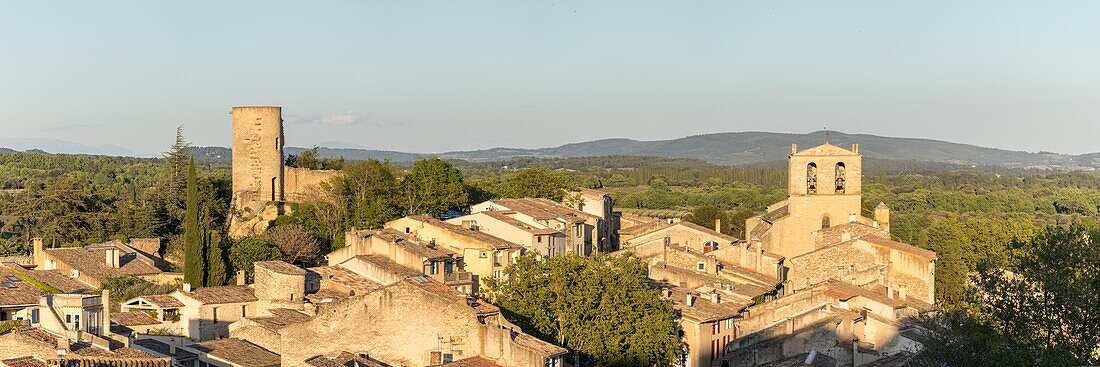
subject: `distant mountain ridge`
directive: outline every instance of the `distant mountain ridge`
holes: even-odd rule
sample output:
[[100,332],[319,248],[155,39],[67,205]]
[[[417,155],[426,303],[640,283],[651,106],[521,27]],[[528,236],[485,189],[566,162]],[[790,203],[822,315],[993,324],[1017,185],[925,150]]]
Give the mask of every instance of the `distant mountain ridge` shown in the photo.
[[[350,160],[374,159],[407,162],[429,156],[478,162],[500,161],[519,157],[556,158],[607,156],[649,156],[673,158],[693,158],[719,165],[743,165],[782,161],[786,159],[792,143],[803,149],[821,144],[824,140],[824,131],[803,134],[756,132],[719,133],[689,136],[675,139],[644,141],[619,138],[573,143],[551,148],[530,149],[497,147],[490,149],[426,154],[367,149],[319,147],[320,157],[343,157]],[[1063,170],[1094,170],[1100,168],[1100,152],[1077,155],[1042,152],[1035,153],[992,148],[928,139],[889,137],[865,134],[851,134],[829,131],[829,143],[847,148],[853,143],[860,143],[860,153],[867,157],[879,159],[941,162],[972,165],[994,165],[1012,168],[1025,168]],[[228,163],[231,159],[231,149],[222,147],[193,147],[192,152],[200,160]],[[284,154],[299,154],[307,148],[285,147]]]
[[[719,165],[742,165],[786,160],[792,143],[799,145],[799,150],[822,144],[824,140],[824,131],[805,134],[754,132],[722,133],[690,136],[676,139],[649,141],[640,141],[628,139],[607,139],[563,145],[555,148],[527,149],[495,148],[485,150],[450,152],[436,155],[443,158],[476,161],[491,161],[519,157],[561,158],[618,155],[651,156],[675,158],[695,158]],[[1067,170],[1100,169],[1100,153],[1073,155],[1044,152],[1036,153],[1015,151],[927,139],[887,137],[865,134],[852,134],[830,131],[828,137],[830,143],[847,148],[853,143],[860,144],[860,153],[867,157],[897,160],[917,160],[977,165],[996,165],[1015,168],[1030,168]]]

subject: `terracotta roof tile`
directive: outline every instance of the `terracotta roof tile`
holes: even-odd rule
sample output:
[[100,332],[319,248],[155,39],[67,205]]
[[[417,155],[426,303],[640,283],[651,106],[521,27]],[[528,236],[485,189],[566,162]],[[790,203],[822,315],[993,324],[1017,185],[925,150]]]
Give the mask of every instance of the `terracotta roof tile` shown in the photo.
[[444,364],[440,366],[447,367],[502,367],[501,365],[489,359],[480,356],[476,356],[455,361]]
[[154,339],[138,339],[133,341],[133,343],[139,346],[165,356],[175,357],[176,359],[181,361],[192,360],[198,357],[197,355],[183,348],[175,348],[175,353],[173,356],[171,346],[167,344]]
[[467,228],[442,221],[431,217],[423,216],[410,216],[410,218],[428,225],[448,231],[456,235],[462,236],[482,243],[495,249],[518,249],[523,248],[523,246],[491,235],[487,233],[480,231],[471,230]]
[[164,294],[160,295],[148,295],[136,297],[150,304],[159,308],[179,308],[184,307],[183,303],[171,295],[169,294]]
[[272,314],[271,316],[253,317],[247,318],[264,328],[270,330],[278,330],[293,324],[304,322],[310,320],[311,316],[295,310],[283,308],[269,310]]
[[137,253],[120,253],[119,264],[118,269],[107,265],[105,259],[106,249],[102,247],[91,247],[87,248],[52,248],[43,250],[59,262],[64,263],[81,272],[101,281],[109,277],[149,275],[158,274],[163,272],[154,266],[138,259]]
[[0,306],[11,307],[37,305],[40,297],[43,293],[38,287],[23,279],[17,276],[18,273],[5,266],[0,266]]
[[157,320],[144,312],[138,311],[130,311],[128,312],[112,312],[110,315],[111,321],[127,327],[132,326],[155,325],[161,323]]
[[47,366],[45,362],[34,357],[26,356],[16,358],[8,359],[0,361],[0,364],[10,367],[45,367]]
[[341,352],[338,356],[331,358],[319,355],[306,360],[304,364],[317,367],[385,367],[386,365],[373,360],[366,356],[362,356],[346,352]]
[[935,252],[930,250],[924,249],[911,245],[877,236],[865,236],[859,238],[861,239],[876,244],[888,247],[904,252],[912,254],[932,260],[936,260],[937,256]]
[[538,198],[505,198],[492,200],[493,203],[538,219],[546,219],[557,218],[575,221],[591,221],[589,224],[595,225],[599,217],[569,207],[565,205],[548,199]]
[[269,270],[279,274],[288,275],[295,275],[304,276],[306,273],[305,269],[293,265],[286,262],[276,260],[278,261],[260,261],[254,263],[254,267]]
[[224,339],[213,340],[191,345],[188,347],[217,358],[239,365],[246,367],[276,367],[281,365],[281,356],[277,354],[247,341],[235,338],[226,338]]
[[8,271],[17,272],[47,284],[65,293],[91,293],[95,291],[92,287],[79,281],[75,280],[58,270],[44,270],[30,269],[15,265],[10,265]]
[[232,285],[228,286],[222,286],[206,287],[200,288],[191,292],[179,292],[204,304],[213,304],[236,303],[253,302],[258,300],[252,288],[244,285]]
[[514,218],[501,211],[488,211],[480,213],[500,221],[506,224],[534,235],[546,235],[559,233],[560,231],[550,228],[537,228]]

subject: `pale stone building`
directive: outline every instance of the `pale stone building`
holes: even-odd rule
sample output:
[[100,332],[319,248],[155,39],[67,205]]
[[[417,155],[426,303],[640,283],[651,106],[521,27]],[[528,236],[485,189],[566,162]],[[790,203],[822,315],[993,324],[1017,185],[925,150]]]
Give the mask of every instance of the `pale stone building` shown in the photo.
[[577,210],[560,203],[548,199],[538,198],[502,198],[471,205],[470,213],[478,213],[490,211],[499,211],[518,221],[537,228],[547,228],[557,230],[565,236],[565,253],[573,253],[586,256],[597,250],[599,246],[597,229],[602,221],[601,217]]
[[423,216],[409,216],[386,223],[385,227],[406,234],[414,236],[419,240],[447,250],[461,256],[465,270],[478,278],[473,281],[480,284],[480,279],[486,279],[490,277],[502,277],[504,269],[524,252],[524,246],[503,239],[484,232],[448,223],[434,218]]
[[160,284],[174,284],[182,278],[179,273],[168,273],[157,267],[165,264],[163,260],[116,241],[82,247],[62,248],[45,248],[42,238],[33,238],[33,256],[36,270],[46,271],[60,274],[84,284],[91,288],[99,288],[103,282],[112,277],[132,276]]
[[529,250],[546,257],[563,255],[567,253],[567,235],[560,230],[549,227],[540,223],[528,223],[515,218],[517,213],[510,211],[483,211],[450,219],[445,222],[474,230],[481,231],[514,243],[520,244]]
[[466,294],[475,294],[477,286],[471,273],[465,271],[465,266],[459,253],[447,249],[442,246],[421,241],[411,234],[406,234],[391,228],[379,230],[348,230],[345,235],[345,246],[330,253],[327,257],[329,266],[341,266],[377,283],[388,285],[413,275],[427,276]]
[[597,241],[600,247],[600,251],[608,252],[617,250],[619,245],[618,233],[621,223],[622,213],[614,210],[614,199],[606,192],[602,190],[584,188],[577,191],[567,193],[563,199],[563,204],[580,211],[599,217],[600,219],[597,223],[596,233]]

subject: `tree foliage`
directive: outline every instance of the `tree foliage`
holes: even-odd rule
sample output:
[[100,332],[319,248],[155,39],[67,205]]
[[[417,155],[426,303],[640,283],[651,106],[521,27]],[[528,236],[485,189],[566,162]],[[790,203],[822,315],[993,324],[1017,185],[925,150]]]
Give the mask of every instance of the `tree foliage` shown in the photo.
[[505,270],[504,280],[490,279],[487,283],[489,297],[525,330],[547,340],[552,340],[565,347],[576,352],[584,365],[603,366],[639,366],[668,365],[676,358],[680,350],[680,344],[676,332],[676,315],[671,303],[661,298],[658,291],[648,286],[647,265],[631,255],[598,255],[593,257],[561,256],[545,259],[529,254],[521,257]]
[[405,174],[402,183],[405,214],[412,215],[424,214],[433,216],[437,216],[451,209],[458,209],[467,204],[468,194],[461,173],[450,164],[438,158],[433,157],[415,162],[410,171]]
[[295,224],[275,226],[269,229],[266,234],[267,239],[271,241],[282,255],[282,260],[296,265],[305,266],[311,266],[318,263],[323,255],[321,245],[316,237],[302,226]]
[[198,186],[194,162],[192,158],[186,176],[186,208],[184,220],[184,243],[185,247],[184,270],[184,281],[195,287],[202,287],[205,282],[205,257],[207,256],[204,245],[206,234],[200,225],[200,213],[198,193]]
[[1053,366],[1076,365],[1094,365],[1100,363],[1100,314],[1097,307],[1100,302],[1100,245],[1096,241],[1100,236],[1099,230],[1087,230],[1080,226],[1050,226],[1032,240],[1012,240],[1007,260],[1001,263],[985,262],[974,279],[975,288],[968,299],[969,307],[950,310],[945,317],[929,320],[931,334],[919,361],[921,365],[933,366],[950,365]]
[[253,263],[260,261],[280,260],[282,255],[274,244],[264,236],[252,236],[239,239],[230,247],[229,254],[229,258],[233,266],[234,271],[244,271],[247,280],[251,280],[254,273]]

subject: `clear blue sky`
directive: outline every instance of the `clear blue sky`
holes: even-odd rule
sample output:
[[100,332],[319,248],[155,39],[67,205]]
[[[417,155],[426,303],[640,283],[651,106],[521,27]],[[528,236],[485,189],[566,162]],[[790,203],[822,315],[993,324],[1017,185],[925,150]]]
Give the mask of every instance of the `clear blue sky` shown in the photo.
[[467,2],[360,1],[350,2],[3,2],[0,14],[0,137],[54,137],[86,144],[115,144],[144,154],[163,150],[171,143],[176,125],[185,124],[187,137],[197,145],[229,145],[231,105],[272,104],[284,106],[288,144],[302,146],[335,140],[390,150],[429,152],[496,147],[543,147],[600,138],[664,139],[704,133],[738,131],[810,132],[822,128],[857,133],[933,138],[1011,149],[1082,153],[1100,150],[1100,1],[846,2],[525,2],[513,1]]

